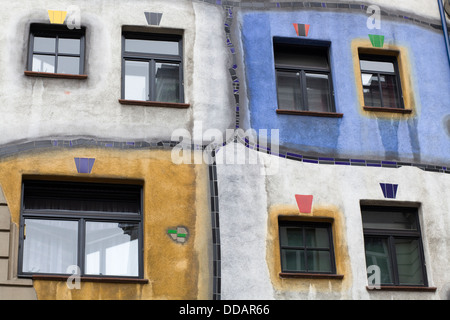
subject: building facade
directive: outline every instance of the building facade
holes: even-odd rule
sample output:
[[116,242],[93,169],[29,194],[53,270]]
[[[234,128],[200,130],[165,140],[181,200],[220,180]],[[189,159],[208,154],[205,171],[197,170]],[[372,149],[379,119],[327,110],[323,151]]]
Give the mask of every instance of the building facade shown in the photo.
[[450,299],[450,278],[445,270],[450,260],[450,202],[447,195],[450,188],[450,67],[447,30],[449,21],[438,1],[314,1],[132,0],[116,2],[98,1],[49,1],[3,2],[0,17],[5,31],[0,36],[0,93],[3,118],[0,141],[0,298],[7,299]]

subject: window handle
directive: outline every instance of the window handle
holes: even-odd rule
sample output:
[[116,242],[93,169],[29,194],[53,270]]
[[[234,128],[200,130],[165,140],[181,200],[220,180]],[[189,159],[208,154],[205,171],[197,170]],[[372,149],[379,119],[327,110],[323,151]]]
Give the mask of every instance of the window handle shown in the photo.
[[26,224],[24,224],[23,231],[23,238],[25,241],[26,237]]

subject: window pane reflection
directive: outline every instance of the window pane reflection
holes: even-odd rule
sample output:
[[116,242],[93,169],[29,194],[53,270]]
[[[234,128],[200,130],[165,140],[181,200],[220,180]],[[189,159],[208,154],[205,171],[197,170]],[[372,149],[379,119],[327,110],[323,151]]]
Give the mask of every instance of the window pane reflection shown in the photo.
[[380,278],[381,284],[394,284],[392,273],[391,263],[388,243],[387,239],[383,238],[373,238],[365,237],[365,244],[366,266],[377,265],[380,269]]
[[34,37],[34,43],[33,50],[36,52],[55,53],[56,49],[56,38],[35,37]]
[[306,271],[306,264],[304,256],[304,250],[293,250],[283,249],[282,252],[282,270],[285,271]]
[[125,50],[131,52],[136,52],[156,54],[160,54],[179,55],[179,48],[178,41],[171,41],[151,40],[127,39],[125,39]]
[[86,270],[86,274],[97,275],[126,276],[138,276],[138,224],[128,223],[94,222],[86,222],[86,261],[85,266]]
[[133,61],[125,61],[125,99],[136,100],[140,100],[147,101],[149,98],[149,62]]
[[307,102],[309,111],[328,112],[330,109],[330,98],[329,100],[330,92],[328,75],[324,74],[320,74],[306,73]]
[[69,54],[80,54],[80,44],[81,40],[79,39],[71,39],[59,38],[58,52],[60,53]]
[[396,239],[395,242],[396,255],[398,267],[399,279],[399,283],[405,285],[423,285],[424,283],[423,279],[422,266],[421,260],[419,254],[419,244],[418,240],[414,239]]
[[54,56],[46,55],[35,55],[37,54],[33,55],[32,66],[32,71],[39,72],[43,72],[54,73],[55,71],[55,58]]
[[288,72],[283,72],[277,71],[277,87],[278,101],[278,105],[280,109],[291,110],[303,110],[302,93],[300,78],[301,78],[300,73]]
[[57,71],[58,73],[71,74],[79,74],[80,63],[80,59],[77,57],[71,57],[59,56],[58,59],[58,66]]
[[171,102],[177,103],[180,102],[179,91],[180,91],[179,84],[180,86],[179,71],[179,64],[160,63],[156,63],[156,72],[155,76],[156,90],[156,101]]
[[377,75],[378,74],[373,74],[363,73],[362,75],[364,102],[366,106],[378,107],[382,107],[381,100],[381,95],[379,85],[379,79]]
[[42,220],[34,219],[25,219],[25,229],[23,263],[22,272],[45,273],[66,273],[69,266],[77,264],[78,222],[74,221]]
[[400,108],[399,101],[398,90],[397,85],[396,76],[392,75],[381,75],[380,77],[380,81],[382,89],[382,94],[383,104],[385,107]]

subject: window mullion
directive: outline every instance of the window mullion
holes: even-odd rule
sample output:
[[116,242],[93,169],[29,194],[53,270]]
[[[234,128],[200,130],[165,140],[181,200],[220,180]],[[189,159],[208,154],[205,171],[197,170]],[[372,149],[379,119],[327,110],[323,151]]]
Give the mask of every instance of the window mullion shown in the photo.
[[393,281],[395,285],[399,285],[399,277],[397,259],[395,245],[395,237],[391,235],[391,236],[388,237],[389,248],[390,252],[391,264],[393,279]]
[[155,59],[150,59],[152,60],[149,60],[150,67],[149,68],[149,95],[148,97],[149,101],[156,101],[156,75],[155,73],[156,69],[156,64]]
[[59,42],[59,38],[58,34],[55,38],[55,69],[55,73],[58,73],[58,56]]
[[86,237],[85,226],[86,228],[85,218],[81,218],[79,221],[79,225],[78,236],[79,237],[78,242],[78,266],[80,271],[80,275],[84,275],[85,273],[85,235]]
[[302,99],[303,104],[302,106],[302,110],[306,111],[310,109],[309,108],[307,102],[307,87],[306,78],[306,74],[305,70],[301,70],[301,81]]

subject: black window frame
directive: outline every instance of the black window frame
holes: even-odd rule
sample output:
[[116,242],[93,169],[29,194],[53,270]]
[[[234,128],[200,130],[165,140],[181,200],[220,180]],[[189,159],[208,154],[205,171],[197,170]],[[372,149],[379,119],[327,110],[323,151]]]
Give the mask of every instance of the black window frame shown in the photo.
[[[155,78],[155,66],[156,62],[177,63],[179,66],[179,100],[177,103],[181,104],[185,102],[184,95],[184,81],[183,76],[184,72],[183,61],[183,36],[176,34],[166,34],[129,31],[122,31],[122,57],[121,74],[121,99],[125,99],[125,63],[127,60],[132,61],[149,62],[149,96],[147,100],[141,100],[144,102],[156,102],[167,103],[164,101],[157,101],[155,94],[156,89]],[[167,41],[174,41],[178,42],[178,55],[166,54],[147,53],[127,51],[125,49],[125,39]],[[169,103],[174,103],[172,102],[166,102]]]
[[[64,26],[49,24],[31,23],[30,28],[28,53],[27,66],[27,71],[32,72],[33,56],[36,54],[50,56],[55,56],[55,74],[68,75],[85,75],[85,66],[86,28],[82,27],[79,29],[70,29],[63,25]],[[58,56],[73,57],[79,57],[79,74],[58,73]],[[59,38],[80,39],[80,54],[58,53],[59,42]],[[34,51],[34,37],[42,37],[55,38],[55,53]]]
[[[359,61],[364,60],[371,61],[388,62],[393,63],[394,71],[395,72],[391,72],[367,70],[362,69],[360,63],[359,66],[361,75],[364,73],[369,73],[376,74],[380,80],[380,75],[386,75],[395,76],[395,80],[397,91],[397,101],[398,107],[392,106],[388,106],[384,105],[381,83],[379,80],[379,87],[381,107],[379,106],[373,106],[367,105],[364,98],[364,105],[368,107],[382,108],[389,109],[398,109],[402,110],[406,108],[405,107],[402,88],[397,56],[393,55],[372,54],[364,53],[359,53]],[[363,88],[364,91],[364,84],[362,84]]]
[[[123,279],[143,279],[144,273],[143,250],[143,225],[144,221],[143,212],[143,186],[138,184],[125,184],[90,182],[82,182],[43,180],[26,180],[22,181],[21,209],[19,235],[18,277],[30,278],[34,276],[69,276],[72,274],[61,273],[27,272],[23,272],[25,229],[25,220],[31,219],[46,220],[69,221],[78,221],[77,240],[77,265],[79,268],[81,277],[86,278]],[[138,276],[133,276],[129,275],[85,274],[85,265],[86,223],[88,222],[132,223],[138,225]],[[101,189],[104,187],[111,188],[116,188],[118,192],[122,191],[139,192],[139,213],[119,212],[91,211],[61,210],[59,209],[27,209],[24,205],[24,196],[27,183],[45,187],[49,185],[51,189],[56,185],[80,188],[87,186],[91,187],[95,186]]]
[[[332,224],[331,222],[318,222],[302,221],[286,220],[280,218],[278,222],[279,227],[278,230],[279,238],[280,260],[281,273],[288,274],[306,274],[317,275],[321,274],[326,275],[336,275],[336,262],[333,237]],[[307,254],[308,250],[323,251],[328,251],[330,258],[330,271],[328,272],[319,271],[297,270],[283,270],[283,258],[282,251],[283,249],[294,250],[304,250],[304,254],[305,264],[307,267],[308,263]],[[329,248],[313,247],[307,247],[305,239],[305,228],[327,228],[328,234]],[[302,229],[302,233],[304,246],[303,247],[283,245],[281,239],[281,227],[293,227]]]
[[[302,94],[302,103],[303,109],[297,108],[291,111],[301,111],[320,113],[336,113],[335,93],[334,91],[332,71],[331,60],[331,42],[327,41],[309,40],[302,39],[300,42],[296,39],[273,37],[273,48],[275,72],[275,80],[277,92],[277,100],[278,110],[288,110],[283,108],[279,101],[278,88],[278,72],[295,73],[300,73],[300,87]],[[326,50],[325,58],[327,59],[328,64],[328,68],[314,67],[303,67],[287,64],[281,64],[276,62],[277,49],[275,48],[279,45],[283,45],[294,46],[299,49],[303,47],[320,50]],[[325,112],[323,111],[310,110],[308,106],[307,100],[306,73],[321,74],[326,74],[328,77],[329,88],[328,99],[329,110]]]
[[[417,228],[416,230],[387,229],[373,228],[367,228],[363,226],[364,242],[368,238],[386,239],[388,244],[390,266],[392,271],[393,283],[381,283],[380,286],[391,287],[428,287],[428,282],[422,237],[421,233],[418,209],[417,207],[403,207],[391,206],[369,205],[361,205],[361,212],[362,216],[366,212],[372,211],[395,212],[407,212],[413,214]],[[399,279],[399,272],[396,254],[395,239],[413,239],[418,241],[420,262],[422,274],[423,284],[400,284]],[[366,253],[366,248],[364,248],[364,249]]]

